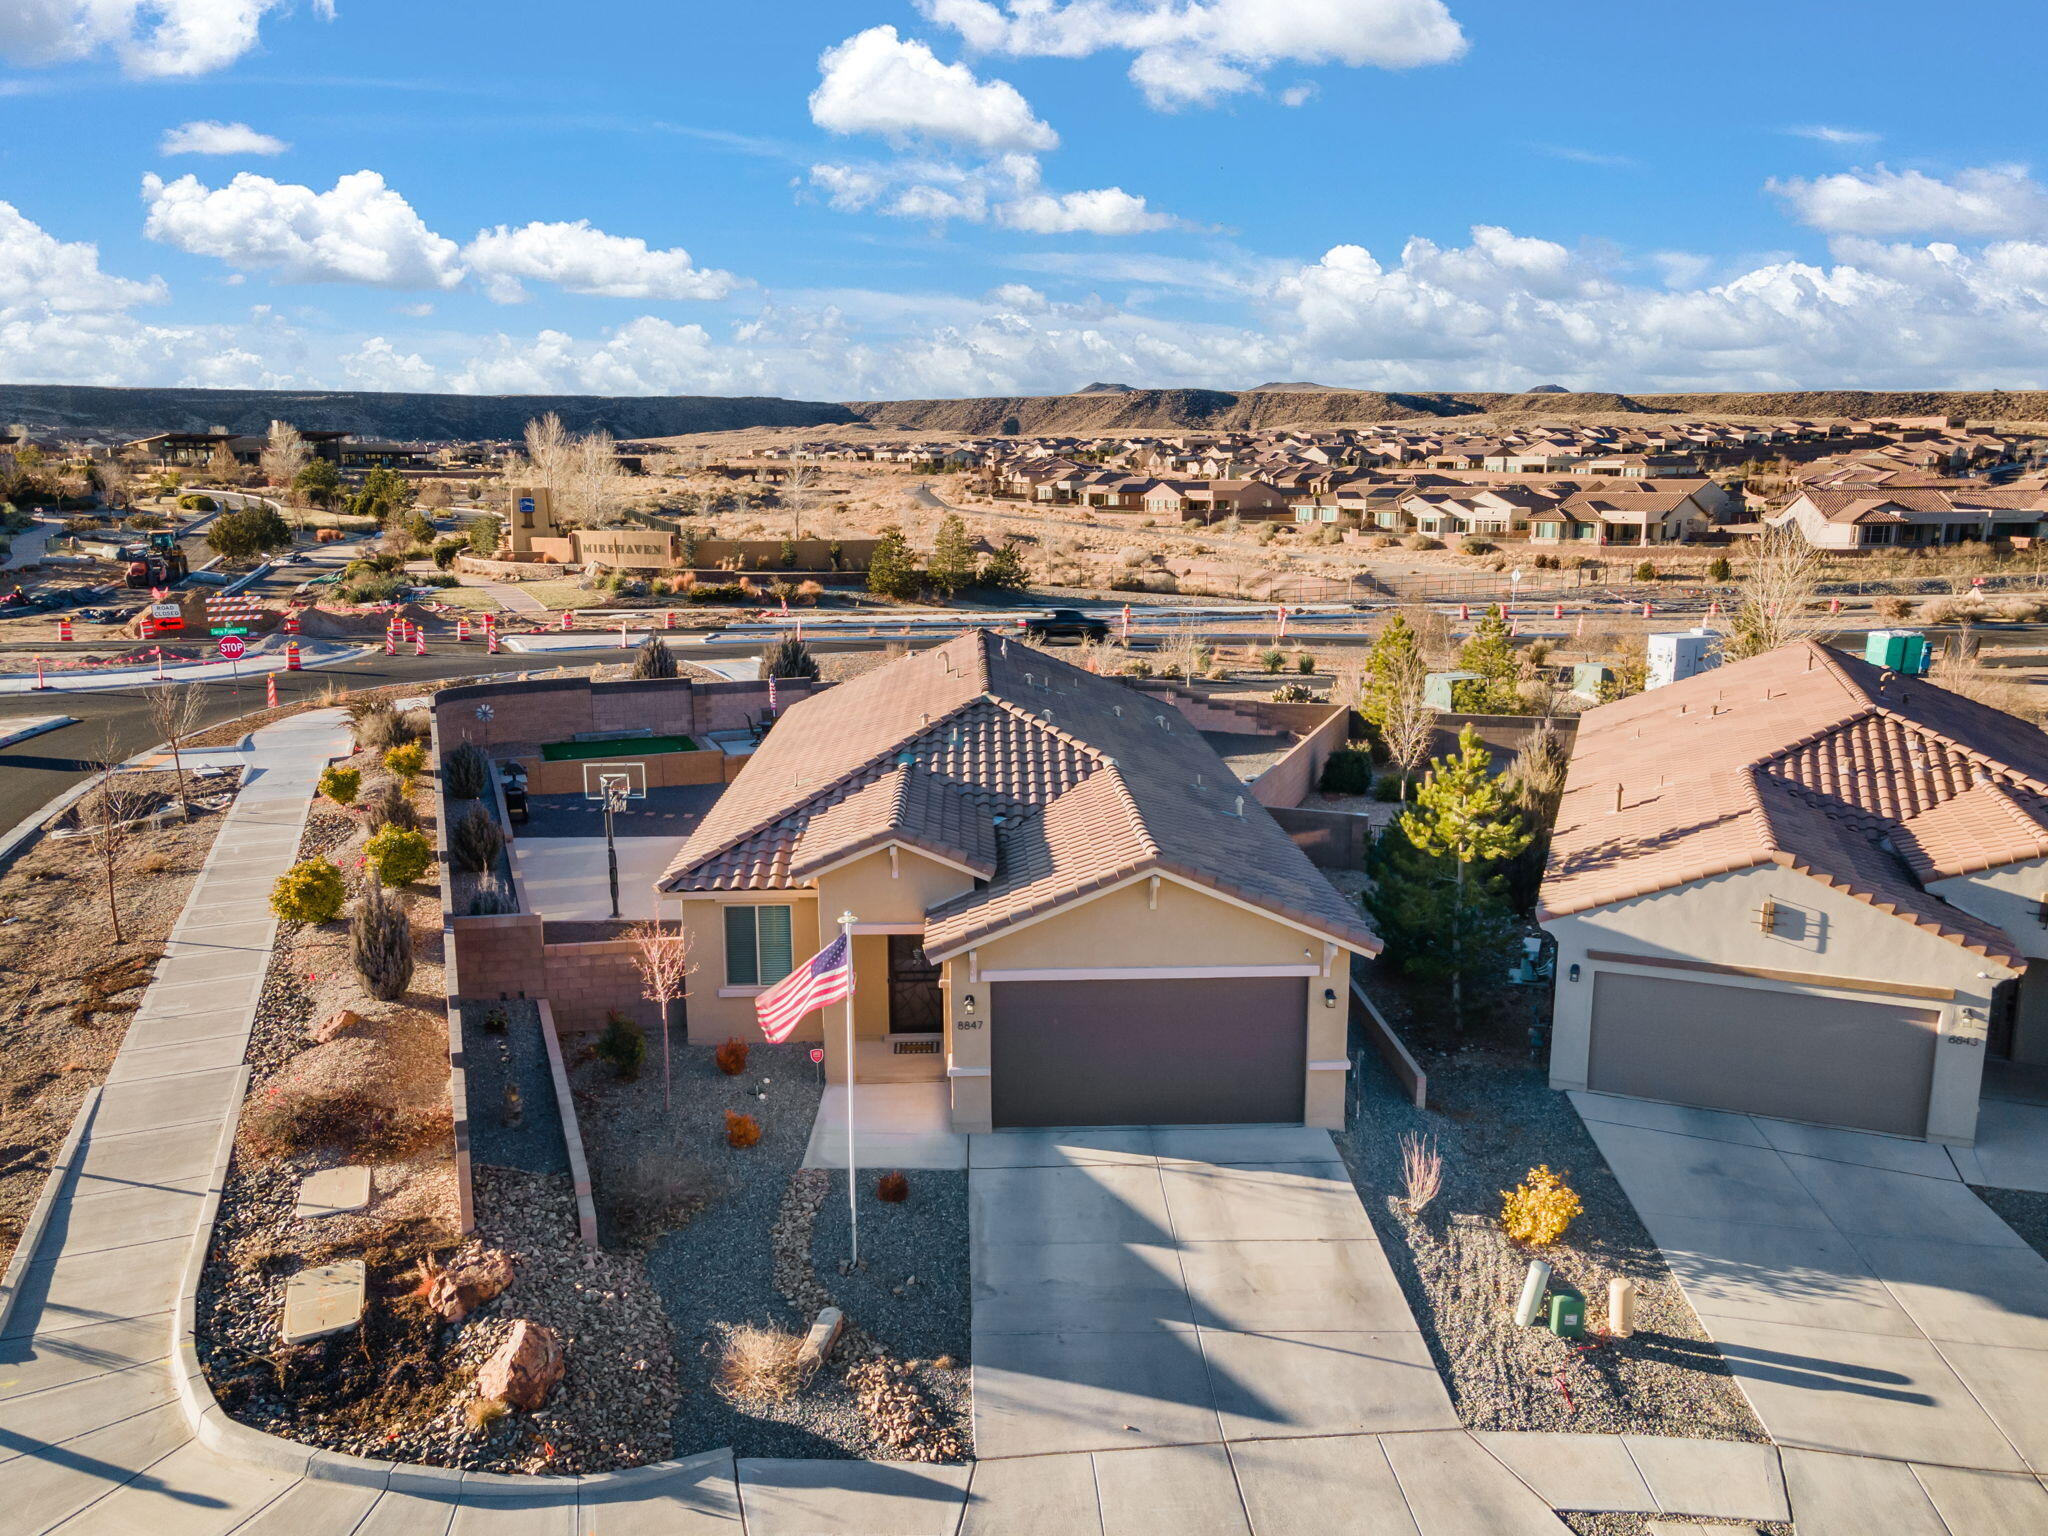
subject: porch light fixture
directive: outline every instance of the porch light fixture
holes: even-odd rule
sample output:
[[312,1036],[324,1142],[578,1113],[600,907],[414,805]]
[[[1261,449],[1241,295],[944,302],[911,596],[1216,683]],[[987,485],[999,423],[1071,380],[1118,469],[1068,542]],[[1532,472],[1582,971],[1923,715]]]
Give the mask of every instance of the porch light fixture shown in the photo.
[[1323,994],[1323,1000],[1325,1008],[1334,1009],[1337,1005],[1337,992],[1331,988],[1326,988]]
[[962,1004],[964,1012],[969,1015],[973,1015],[977,1009],[977,1000],[973,993],[963,994]]
[[1569,980],[1573,983],[1579,982],[1580,978],[1580,966],[1575,963],[1569,967],[1568,976]]

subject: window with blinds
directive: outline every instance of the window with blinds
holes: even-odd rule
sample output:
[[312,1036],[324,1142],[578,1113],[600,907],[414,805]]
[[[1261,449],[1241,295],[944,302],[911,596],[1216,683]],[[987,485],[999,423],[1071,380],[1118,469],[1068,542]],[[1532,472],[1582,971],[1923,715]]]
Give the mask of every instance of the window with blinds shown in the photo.
[[727,986],[769,986],[785,977],[793,967],[790,906],[764,905],[760,906],[729,906],[724,909]]

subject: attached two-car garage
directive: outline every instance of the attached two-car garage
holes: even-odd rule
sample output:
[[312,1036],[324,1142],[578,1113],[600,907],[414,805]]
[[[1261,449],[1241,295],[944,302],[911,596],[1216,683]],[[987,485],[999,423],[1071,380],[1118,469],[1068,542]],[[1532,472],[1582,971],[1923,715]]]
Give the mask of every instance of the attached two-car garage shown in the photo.
[[1939,1014],[1929,1005],[1901,999],[1846,999],[1772,989],[1602,970],[1595,973],[1588,1087],[1599,1092],[1917,1137],[1926,1134]]
[[993,1124],[996,1128],[1088,1125],[1301,1122],[1304,1114],[1307,981],[1299,976],[1003,981],[993,987],[990,1068]]

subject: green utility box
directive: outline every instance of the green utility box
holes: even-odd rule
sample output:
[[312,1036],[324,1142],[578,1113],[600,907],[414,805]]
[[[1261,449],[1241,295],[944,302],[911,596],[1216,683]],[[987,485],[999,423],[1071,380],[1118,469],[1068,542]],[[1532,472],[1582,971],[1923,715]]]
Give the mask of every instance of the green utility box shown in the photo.
[[1926,674],[1931,663],[1931,656],[1924,636],[1914,631],[1898,630],[1877,630],[1868,633],[1864,658],[1867,663],[1911,676]]
[[1550,1301],[1549,1328],[1556,1336],[1566,1339],[1576,1339],[1583,1336],[1585,1328],[1585,1306],[1583,1298],[1574,1293],[1567,1291],[1553,1294]]
[[1461,671],[1428,673],[1425,678],[1424,701],[1429,707],[1444,713],[1466,712],[1473,708],[1484,688],[1485,680],[1479,673]]
[[1613,679],[1613,671],[1609,666],[1599,663],[1578,663],[1572,669],[1572,691],[1589,696],[1597,696],[1600,690]]

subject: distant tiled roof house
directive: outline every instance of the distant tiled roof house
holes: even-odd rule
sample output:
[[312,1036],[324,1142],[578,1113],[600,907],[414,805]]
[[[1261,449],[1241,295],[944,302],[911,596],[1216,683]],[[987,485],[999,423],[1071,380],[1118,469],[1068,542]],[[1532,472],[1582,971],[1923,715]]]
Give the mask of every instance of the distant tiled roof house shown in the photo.
[[[825,941],[843,911],[854,913],[859,1041],[913,1037],[945,1052],[955,1126],[1183,1121],[1341,1122],[1348,955],[1379,950],[1357,907],[1338,894],[1176,707],[1027,647],[975,631],[815,695],[789,710],[677,854],[658,887],[679,906],[699,962],[688,1001],[690,1038],[716,1040],[751,1029],[752,997]],[[842,1020],[811,1020],[812,1039]]]
[[2048,516],[2048,496],[2037,489],[1997,489],[1966,486],[1911,488],[1886,485],[1806,488],[1785,507],[1765,520],[1772,525],[1794,527],[1815,547],[1837,549],[1945,544],[2037,535]]
[[1551,1078],[1560,1085],[1969,1144],[1985,1061],[2048,1061],[2048,977],[2026,969],[2048,946],[2048,735],[2007,713],[1808,642],[1595,709],[1582,718],[1542,890],[1540,919],[1560,944]]

